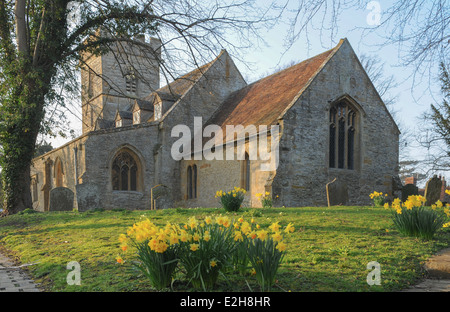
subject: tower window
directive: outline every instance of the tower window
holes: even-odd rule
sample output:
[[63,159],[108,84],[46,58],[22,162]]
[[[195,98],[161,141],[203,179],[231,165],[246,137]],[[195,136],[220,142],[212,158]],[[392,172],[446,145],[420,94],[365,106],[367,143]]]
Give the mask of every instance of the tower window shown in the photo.
[[137,85],[137,79],[133,69],[130,69],[128,73],[128,74],[125,75],[126,85],[126,91],[129,93],[136,93]]

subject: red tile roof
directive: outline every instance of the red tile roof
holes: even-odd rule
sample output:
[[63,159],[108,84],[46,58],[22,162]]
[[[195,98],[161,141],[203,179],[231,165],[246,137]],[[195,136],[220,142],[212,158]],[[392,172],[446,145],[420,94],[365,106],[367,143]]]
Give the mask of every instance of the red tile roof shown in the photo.
[[244,127],[248,125],[267,125],[269,130],[271,125],[277,124],[278,119],[289,106],[300,92],[315,75],[328,58],[337,47],[333,49],[306,60],[298,64],[264,78],[249,85],[231,94],[224,102],[207,124],[213,124],[221,126],[225,136],[226,125],[243,125]]

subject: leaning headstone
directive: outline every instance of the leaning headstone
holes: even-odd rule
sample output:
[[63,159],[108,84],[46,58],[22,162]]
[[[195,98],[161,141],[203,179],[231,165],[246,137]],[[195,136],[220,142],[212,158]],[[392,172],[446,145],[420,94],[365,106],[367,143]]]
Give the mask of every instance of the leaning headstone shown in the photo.
[[80,184],[76,185],[76,193],[78,209],[81,212],[91,210],[96,208],[100,208],[100,199],[99,192],[97,184],[89,183]]
[[407,184],[402,187],[402,193],[401,198],[402,202],[405,202],[408,198],[410,196],[415,195],[419,195],[419,191],[418,187],[413,184]]
[[52,211],[71,211],[73,210],[74,202],[74,195],[73,191],[68,188],[62,187],[58,187],[56,188],[55,188],[50,191],[50,195],[49,210]]
[[348,203],[349,198],[348,193],[348,189],[347,184],[336,179],[334,179],[334,180],[326,185],[326,189],[327,195],[328,206],[345,205]]
[[442,185],[442,181],[435,175],[434,177],[429,180],[426,184],[425,192],[424,194],[426,201],[425,206],[430,206],[440,199]]

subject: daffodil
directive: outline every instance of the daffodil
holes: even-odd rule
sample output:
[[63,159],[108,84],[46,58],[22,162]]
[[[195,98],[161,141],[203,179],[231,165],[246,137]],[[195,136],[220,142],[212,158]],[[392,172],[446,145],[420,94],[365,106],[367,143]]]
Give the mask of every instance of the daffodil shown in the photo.
[[199,244],[190,244],[190,250],[193,251],[197,251],[199,248]]
[[188,224],[191,229],[193,229],[197,227],[198,226],[198,222],[196,218],[194,217],[190,217],[188,220]]
[[171,245],[178,244],[179,242],[178,236],[174,233],[172,233],[169,237],[169,242]]
[[222,223],[222,225],[226,228],[228,228],[231,224],[231,222],[229,218],[228,217],[224,217]]
[[273,223],[270,227],[269,225],[269,229],[270,229],[274,232],[278,232],[280,228],[279,222],[277,222]]
[[267,231],[263,230],[261,230],[256,233],[258,238],[263,241],[267,239],[268,235]]
[[287,249],[287,245],[283,242],[278,242],[277,247],[276,245],[276,249],[277,249],[281,252],[285,251]]
[[237,241],[242,241],[243,239],[242,232],[240,231],[235,231],[234,240]]
[[284,233],[293,233],[295,230],[295,228],[292,223],[289,223],[286,227],[284,231],[286,232]]
[[279,233],[281,232],[275,232],[275,233],[271,235],[272,239],[275,241],[280,242],[283,238],[281,234]]
[[241,226],[241,231],[245,234],[246,234],[251,231],[251,225],[247,222],[243,222]]

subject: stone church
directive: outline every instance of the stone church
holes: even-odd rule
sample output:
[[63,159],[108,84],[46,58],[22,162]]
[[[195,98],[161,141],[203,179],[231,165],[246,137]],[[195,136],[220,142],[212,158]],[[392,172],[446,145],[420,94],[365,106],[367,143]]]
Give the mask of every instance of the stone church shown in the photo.
[[[68,210],[76,209],[83,211],[96,208],[157,209],[173,207],[219,207],[215,192],[241,187],[247,190],[244,206],[261,207],[256,193],[270,192],[276,206],[293,207],[327,205],[326,184],[336,179],[347,186],[349,205],[370,204],[369,194],[375,190],[391,194],[395,191],[395,180],[398,175],[399,129],[376,90],[347,39],[343,39],[332,49],[250,84],[245,81],[229,54],[224,50],[212,61],[160,88],[160,43],[157,39],[141,40],[155,52],[149,55],[129,47],[118,48],[104,55],[88,55],[81,72],[83,132],[81,136],[33,160],[31,171],[31,187],[34,209],[41,211]],[[180,141],[181,133],[174,130],[181,125],[194,136],[200,133],[200,150],[183,147],[184,157],[174,157],[174,148]],[[267,151],[276,156],[276,165],[253,149],[255,138],[259,145],[266,138]],[[202,151],[205,142],[212,144],[215,157],[208,157]],[[230,136],[218,131],[234,125],[236,132]],[[146,71],[139,71],[140,64],[146,63]],[[225,145],[232,148],[230,153],[225,156]],[[119,62],[116,55],[126,56]],[[277,128],[276,135],[270,130]],[[252,133],[247,129],[258,129]]]

